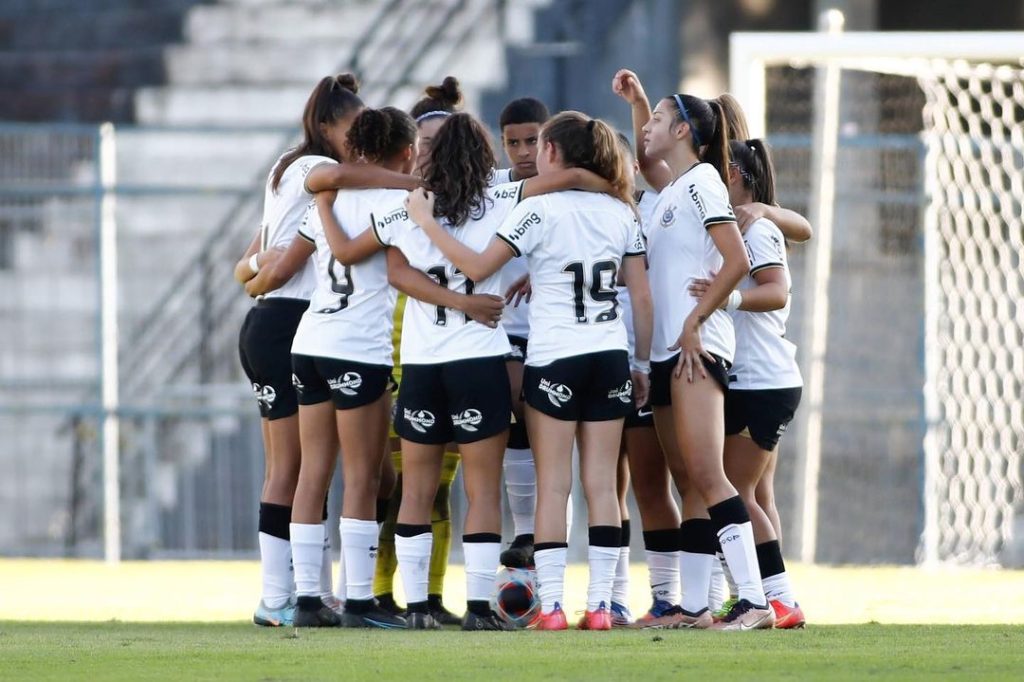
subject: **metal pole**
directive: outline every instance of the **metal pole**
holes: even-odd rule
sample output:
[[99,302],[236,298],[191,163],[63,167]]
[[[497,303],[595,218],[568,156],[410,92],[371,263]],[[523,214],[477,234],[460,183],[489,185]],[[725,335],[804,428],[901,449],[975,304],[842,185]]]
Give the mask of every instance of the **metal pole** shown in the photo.
[[113,124],[108,122],[101,125],[99,133],[100,206],[100,267],[101,289],[100,321],[101,331],[101,368],[103,421],[102,432],[104,506],[104,555],[107,564],[118,564],[121,558],[120,489],[119,453],[120,449],[118,343],[118,282],[117,233],[115,209],[116,159],[115,130]]

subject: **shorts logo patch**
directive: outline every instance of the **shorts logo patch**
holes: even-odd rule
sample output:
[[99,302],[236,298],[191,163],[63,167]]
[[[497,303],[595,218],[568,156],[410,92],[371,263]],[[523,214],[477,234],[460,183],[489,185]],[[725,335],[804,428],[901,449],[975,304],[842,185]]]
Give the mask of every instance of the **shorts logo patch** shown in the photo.
[[786,432],[788,425],[788,423],[784,423],[779,425],[777,432],[777,436],[780,437]]
[[662,228],[668,228],[674,223],[675,219],[674,213],[676,208],[674,204],[666,208],[661,217],[660,224]]
[[363,382],[361,375],[355,372],[346,372],[344,375],[327,381],[331,391],[338,391],[347,396],[356,396]]
[[451,415],[452,421],[454,426],[459,427],[469,432],[475,432],[479,431],[476,427],[482,422],[483,418],[479,410],[471,408],[466,410],[459,414]]
[[276,399],[276,391],[273,387],[268,385],[260,386],[259,384],[253,383],[253,389],[257,402],[267,409],[271,409]]
[[547,394],[550,402],[556,407],[561,407],[571,399],[573,395],[571,389],[563,384],[551,382],[542,378],[539,384],[539,389]]
[[[292,373],[292,382],[297,391],[301,391],[304,390],[304,386],[296,374]],[[254,387],[255,389],[255,384]]]
[[426,435],[428,429],[432,427],[436,421],[435,416],[430,411],[424,410],[410,410],[405,408],[403,412],[404,419],[417,431]]
[[637,411],[637,418],[645,418],[653,415],[653,408],[642,408]]
[[623,385],[608,392],[608,399],[618,399],[625,404],[632,402],[632,384],[631,380],[627,380]]
[[521,347],[515,344],[511,344],[511,350],[507,357],[511,359],[517,359],[521,360],[525,357]]

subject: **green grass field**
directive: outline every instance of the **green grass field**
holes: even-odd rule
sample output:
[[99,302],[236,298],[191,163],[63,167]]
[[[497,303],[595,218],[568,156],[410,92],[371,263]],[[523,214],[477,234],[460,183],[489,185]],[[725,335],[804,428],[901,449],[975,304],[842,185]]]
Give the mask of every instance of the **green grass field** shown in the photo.
[[[795,586],[810,621],[807,630],[745,633],[620,631],[608,633],[501,633],[336,631],[300,631],[256,628],[247,622],[259,588],[258,566],[253,562],[129,562],[113,568],[98,562],[3,560],[0,571],[0,680],[71,679],[361,680],[618,679],[658,680],[694,675],[734,679],[910,679],[921,678],[1022,679],[1024,653],[1024,573],[1009,571],[942,570],[932,572],[909,568],[864,568],[792,567]],[[573,565],[567,578],[567,609],[582,608],[586,568]],[[636,612],[646,603],[645,566],[633,564],[631,602]],[[453,565],[448,577],[446,598],[453,607],[462,601],[462,569]]]

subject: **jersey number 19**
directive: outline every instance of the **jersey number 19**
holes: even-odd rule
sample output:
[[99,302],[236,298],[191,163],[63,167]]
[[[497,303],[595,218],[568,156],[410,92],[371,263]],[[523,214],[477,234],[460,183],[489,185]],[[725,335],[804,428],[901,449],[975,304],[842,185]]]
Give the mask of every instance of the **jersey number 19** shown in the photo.
[[[589,295],[592,300],[598,303],[611,303],[610,307],[604,310],[597,315],[594,321],[598,323],[611,321],[617,318],[617,293],[615,287],[617,276],[617,266],[614,260],[602,260],[594,263],[590,269]],[[572,278],[574,309],[577,324],[585,324],[590,321],[586,314],[586,305],[584,297],[587,286],[585,264],[579,260],[568,264],[563,268],[563,272],[571,274]],[[607,284],[605,279],[607,273]]]

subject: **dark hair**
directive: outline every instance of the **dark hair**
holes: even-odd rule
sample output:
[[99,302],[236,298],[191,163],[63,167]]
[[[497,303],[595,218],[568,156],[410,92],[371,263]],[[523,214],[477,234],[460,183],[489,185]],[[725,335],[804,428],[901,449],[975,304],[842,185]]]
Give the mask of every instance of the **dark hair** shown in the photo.
[[686,122],[690,127],[692,149],[701,161],[709,163],[717,169],[722,180],[727,184],[727,175],[729,159],[728,142],[730,138],[728,124],[721,106],[716,100],[708,101],[698,97],[684,94],[676,94],[665,98],[675,113],[675,122]]
[[510,101],[502,110],[499,119],[499,128],[503,131],[506,125],[532,123],[545,124],[550,117],[547,107],[538,99],[530,97],[524,97]]
[[322,78],[307,100],[303,113],[302,122],[304,138],[302,142],[282,156],[273,172],[272,187],[274,191],[278,189],[282,176],[291,163],[302,156],[311,154],[326,156],[339,160],[336,153],[320,131],[320,124],[332,123],[344,118],[363,106],[363,102],[357,95],[359,84],[355,76],[349,73]]
[[417,133],[414,121],[408,114],[394,107],[384,107],[380,109],[365,109],[358,114],[347,134],[346,140],[353,153],[365,157],[368,161],[377,162],[391,158],[406,148],[415,143]]
[[566,166],[583,168],[592,171],[609,182],[613,188],[613,196],[632,206],[632,183],[616,132],[606,123],[598,119],[592,119],[577,111],[566,111],[558,114],[546,123],[541,131],[542,141],[554,144],[561,154],[562,160]]
[[454,113],[462,101],[462,94],[458,80],[452,76],[447,76],[439,86],[427,86],[424,91],[426,95],[414,105],[410,111],[411,116],[419,123],[418,119],[425,114],[436,112]]
[[711,101],[718,103],[722,110],[724,117],[728,124],[729,140],[744,140],[750,138],[749,131],[744,113],[741,106],[736,98],[729,93],[724,93]]
[[765,142],[759,139],[752,139],[744,141],[735,140],[730,143],[731,163],[737,167],[743,179],[744,187],[752,193],[754,201],[771,206],[776,205],[775,178],[774,168],[771,158],[769,149]]
[[463,225],[470,218],[479,219],[486,210],[485,202],[489,179],[496,164],[495,155],[486,129],[477,120],[467,113],[456,113],[447,118],[434,138],[429,161],[423,179],[424,186],[436,194],[435,216],[444,218],[453,226]]
[[622,131],[616,131],[616,137],[621,149],[626,156],[627,161],[631,162],[637,158],[631,142],[628,137]]

